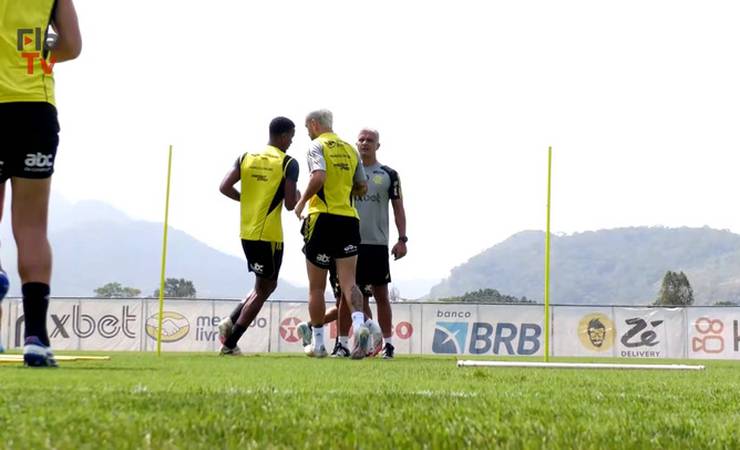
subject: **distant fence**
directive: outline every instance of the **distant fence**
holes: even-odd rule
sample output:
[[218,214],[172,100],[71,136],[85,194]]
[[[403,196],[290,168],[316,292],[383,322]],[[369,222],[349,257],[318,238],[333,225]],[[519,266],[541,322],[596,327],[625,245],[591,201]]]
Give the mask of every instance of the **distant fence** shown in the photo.
[[[593,357],[736,359],[740,356],[740,307],[722,307],[659,308],[603,306],[551,306],[551,356]],[[419,303],[397,303],[393,305],[394,343],[398,354],[542,356],[544,350],[543,305],[510,305]],[[65,299],[50,301],[48,326],[53,347],[60,350],[152,351],[156,348],[157,299]],[[217,351],[220,347],[217,337],[217,323],[232,311],[236,301],[199,299],[195,300],[166,300],[163,317],[163,351]],[[307,303],[267,302],[240,342],[242,350],[248,352],[298,352],[302,351],[295,327],[308,317]],[[9,349],[22,346],[23,320],[22,305],[18,299],[8,299],[3,304],[1,339]],[[329,327],[329,339],[336,337],[336,326]]]

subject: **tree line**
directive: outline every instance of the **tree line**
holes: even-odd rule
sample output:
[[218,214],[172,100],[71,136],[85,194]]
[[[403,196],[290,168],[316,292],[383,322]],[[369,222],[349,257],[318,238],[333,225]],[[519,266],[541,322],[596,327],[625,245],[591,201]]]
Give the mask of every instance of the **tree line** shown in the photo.
[[[197,294],[193,281],[182,278],[168,278],[165,280],[164,293],[164,297],[169,298],[195,298]],[[95,297],[100,298],[130,298],[139,297],[142,291],[140,289],[122,285],[120,282],[110,282],[94,290]],[[150,297],[158,298],[160,294],[160,288],[154,290]]]
[[[694,298],[693,289],[685,273],[681,271],[679,272],[667,271],[663,277],[660,290],[657,297],[652,304],[654,306],[690,306],[694,304]],[[460,296],[442,298],[435,301],[441,302],[464,303],[492,303],[515,304],[534,304],[536,302],[523,296],[519,297],[502,294],[496,289],[487,288],[467,292]],[[723,300],[714,302],[714,306],[738,306],[736,302]]]

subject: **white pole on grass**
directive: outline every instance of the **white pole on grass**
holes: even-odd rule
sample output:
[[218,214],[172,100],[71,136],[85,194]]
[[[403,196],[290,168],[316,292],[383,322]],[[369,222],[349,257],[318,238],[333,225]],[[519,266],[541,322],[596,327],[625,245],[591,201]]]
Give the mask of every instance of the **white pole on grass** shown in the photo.
[[704,370],[706,366],[700,365],[660,364],[627,364],[605,363],[576,363],[532,362],[500,361],[460,360],[456,363],[458,367],[512,367],[521,368],[525,367],[534,368],[563,368],[586,369],[605,369],[658,370]]

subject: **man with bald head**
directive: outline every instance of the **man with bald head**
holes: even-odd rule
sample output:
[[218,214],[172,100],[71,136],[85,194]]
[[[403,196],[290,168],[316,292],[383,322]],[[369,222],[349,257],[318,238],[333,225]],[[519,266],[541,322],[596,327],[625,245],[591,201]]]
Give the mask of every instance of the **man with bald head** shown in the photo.
[[[382,350],[384,359],[393,359],[395,349],[392,338],[392,316],[389,298],[388,285],[391,280],[389,264],[389,203],[393,206],[394,218],[399,238],[390,251],[396,261],[407,254],[406,220],[399,176],[397,172],[388,166],[380,163],[377,158],[377,152],[380,146],[380,136],[377,130],[365,128],[358,133],[357,145],[368,182],[367,194],[354,198],[360,219],[360,228],[361,242],[358,253],[356,280],[363,294],[366,305],[370,297],[374,297],[377,305],[379,323],[383,339],[373,338],[373,348],[371,354],[377,354]],[[333,353],[342,356],[346,354],[349,329],[350,326],[343,301],[340,305],[338,329],[338,339]]]

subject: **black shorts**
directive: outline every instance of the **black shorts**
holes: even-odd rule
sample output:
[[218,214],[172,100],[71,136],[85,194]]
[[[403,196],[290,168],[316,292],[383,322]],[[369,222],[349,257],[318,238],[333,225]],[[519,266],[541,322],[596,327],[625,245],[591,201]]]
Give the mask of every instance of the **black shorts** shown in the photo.
[[0,171],[0,184],[12,177],[36,179],[42,179],[50,177],[54,171],[54,165],[59,139],[58,134],[60,130],[55,106],[45,102],[13,102],[11,103],[0,103]]
[[254,273],[258,277],[271,280],[277,280],[281,266],[283,257],[283,242],[256,241],[252,240],[242,240],[242,246],[247,260],[249,271]]
[[[365,297],[370,297],[374,296],[372,287],[387,284],[391,282],[388,247],[383,245],[371,245],[361,244],[359,247],[356,274],[356,283]],[[335,297],[339,297],[341,293],[336,272],[336,265],[332,262],[330,269],[330,273],[329,280]]]
[[329,269],[333,260],[357,255],[360,240],[359,223],[358,218],[320,213],[311,215],[304,221],[302,231],[305,244],[303,250],[307,260],[323,269]]

